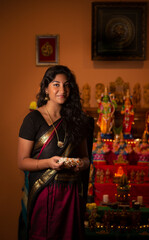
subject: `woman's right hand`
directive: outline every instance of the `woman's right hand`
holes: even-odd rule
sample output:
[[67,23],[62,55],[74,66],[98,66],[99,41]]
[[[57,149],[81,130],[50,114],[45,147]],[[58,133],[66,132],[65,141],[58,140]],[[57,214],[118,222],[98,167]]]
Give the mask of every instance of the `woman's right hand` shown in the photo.
[[48,159],[49,168],[51,168],[57,170],[61,170],[63,165],[63,161],[62,163],[59,163],[59,161],[61,157],[59,156],[54,156]]
[[30,157],[33,148],[34,142],[32,141],[21,138],[19,138],[18,145],[18,166],[20,170],[27,171],[37,171],[49,168],[57,170],[63,169],[62,168],[63,163],[59,163],[60,156],[54,156],[50,158],[46,159],[34,159]]

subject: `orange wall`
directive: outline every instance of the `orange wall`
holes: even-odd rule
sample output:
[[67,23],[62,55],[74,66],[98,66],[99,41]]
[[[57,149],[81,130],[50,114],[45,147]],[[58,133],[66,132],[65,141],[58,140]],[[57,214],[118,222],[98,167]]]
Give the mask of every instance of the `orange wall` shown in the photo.
[[0,167],[1,171],[0,178],[1,195],[0,200],[0,239],[4,240],[17,239],[17,229],[18,217],[20,209],[21,189],[23,181],[23,174],[17,169],[17,141],[19,128],[25,114],[28,113],[28,108],[30,101],[34,100],[38,89],[39,83],[47,67],[37,67],[35,64],[35,36],[45,34],[60,34],[60,63],[68,66],[75,72],[80,88],[86,83],[90,85],[92,90],[91,105],[95,106],[94,94],[95,84],[101,82],[107,84],[120,76],[125,81],[129,82],[131,90],[136,81],[142,84],[148,83],[149,69],[149,50],[147,50],[147,60],[143,62],[126,62],[93,62],[91,59],[91,0],[56,0],[52,1],[48,0],[0,0],[0,27],[1,31],[0,44],[0,57],[1,97],[1,158]]

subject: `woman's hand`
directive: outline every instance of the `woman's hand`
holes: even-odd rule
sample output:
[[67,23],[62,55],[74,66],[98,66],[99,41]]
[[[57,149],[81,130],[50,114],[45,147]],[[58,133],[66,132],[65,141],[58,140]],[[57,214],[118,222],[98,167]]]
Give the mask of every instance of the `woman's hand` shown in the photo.
[[37,171],[45,169],[50,168],[57,170],[58,170],[62,169],[63,163],[60,163],[58,162],[61,157],[57,156],[54,156],[50,158],[46,159],[35,159],[30,157],[33,148],[34,142],[32,141],[21,138],[19,138],[18,145],[18,166],[20,170],[27,171]]
[[74,171],[77,172],[78,171],[82,171],[88,168],[90,163],[88,158],[86,156],[85,158],[81,158],[78,165],[77,164],[75,168],[74,166]]
[[48,159],[49,168],[51,168],[55,170],[61,170],[63,166],[63,162],[61,163],[59,163],[59,161],[61,157],[58,156],[54,156]]

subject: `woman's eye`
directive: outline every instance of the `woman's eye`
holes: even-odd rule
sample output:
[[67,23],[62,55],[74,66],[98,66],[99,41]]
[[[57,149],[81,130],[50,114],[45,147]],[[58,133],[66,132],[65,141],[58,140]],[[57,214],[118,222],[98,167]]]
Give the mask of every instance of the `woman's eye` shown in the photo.
[[58,87],[60,85],[56,83],[52,85]]
[[67,87],[70,87],[69,83],[67,83],[66,82],[65,87],[69,88]]

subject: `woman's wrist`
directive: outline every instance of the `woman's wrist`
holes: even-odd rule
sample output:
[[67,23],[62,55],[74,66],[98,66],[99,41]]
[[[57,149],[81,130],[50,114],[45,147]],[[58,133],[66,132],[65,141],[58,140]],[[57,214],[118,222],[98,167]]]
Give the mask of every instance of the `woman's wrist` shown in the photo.
[[78,167],[82,170],[84,170],[88,168],[89,166],[89,159],[87,158],[84,158],[80,159],[80,167]]

